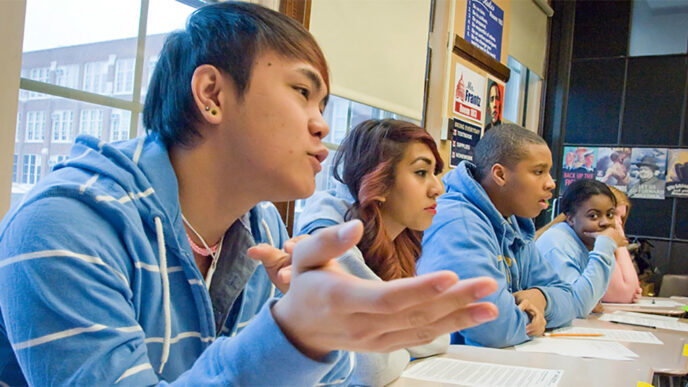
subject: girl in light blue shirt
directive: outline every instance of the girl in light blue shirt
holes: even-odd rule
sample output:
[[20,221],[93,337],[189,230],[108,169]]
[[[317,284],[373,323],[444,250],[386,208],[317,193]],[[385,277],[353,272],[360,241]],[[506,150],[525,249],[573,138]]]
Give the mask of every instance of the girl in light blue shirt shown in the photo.
[[594,307],[606,292],[615,263],[614,251],[627,243],[622,231],[618,229],[615,219],[616,198],[605,184],[595,180],[583,179],[575,182],[568,187],[561,200],[565,221],[552,226],[537,239],[536,245],[542,255],[555,269],[562,279],[570,283],[583,307],[577,318],[584,318]]

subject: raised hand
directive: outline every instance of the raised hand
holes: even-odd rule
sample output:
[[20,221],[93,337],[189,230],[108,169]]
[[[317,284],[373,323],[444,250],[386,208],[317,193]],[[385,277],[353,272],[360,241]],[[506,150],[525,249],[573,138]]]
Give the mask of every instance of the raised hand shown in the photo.
[[597,232],[583,232],[587,236],[597,238],[598,236],[603,235],[608,237],[615,241],[618,247],[628,246],[628,242],[623,231],[623,229],[618,222],[615,221],[610,224],[610,226],[601,231]]
[[459,281],[455,273],[447,271],[385,282],[361,279],[343,272],[334,259],[356,244],[362,235],[363,227],[360,221],[354,220],[341,225],[323,229],[311,237],[299,241],[293,248],[291,282],[289,290],[272,308],[273,316],[287,338],[307,356],[317,359],[336,349],[364,352],[388,352],[396,349],[428,343],[440,335],[471,327],[496,318],[499,312],[494,304],[475,301],[495,291],[498,286],[493,279],[485,277]]
[[310,236],[308,235],[302,235],[290,239],[285,242],[282,250],[276,248],[264,243],[252,247],[248,249],[247,253],[250,258],[261,261],[269,277],[274,285],[284,294],[288,291],[291,278],[291,256],[295,245],[298,241]]

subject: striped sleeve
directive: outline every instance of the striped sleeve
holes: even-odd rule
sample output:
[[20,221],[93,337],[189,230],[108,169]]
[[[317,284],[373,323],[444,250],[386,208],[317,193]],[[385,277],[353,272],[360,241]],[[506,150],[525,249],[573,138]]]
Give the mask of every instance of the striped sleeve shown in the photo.
[[0,248],[0,307],[8,340],[29,384],[34,385],[62,384],[83,385],[117,384],[122,385],[150,385],[159,382],[149,360],[142,330],[138,323],[131,300],[130,269],[113,258],[126,254],[112,226],[85,204],[64,198],[46,198],[30,204],[21,211],[4,231]]

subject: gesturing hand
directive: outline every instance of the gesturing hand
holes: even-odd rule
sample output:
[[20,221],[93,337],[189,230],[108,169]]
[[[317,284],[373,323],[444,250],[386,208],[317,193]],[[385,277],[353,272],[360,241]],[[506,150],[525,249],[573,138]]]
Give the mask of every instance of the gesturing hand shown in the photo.
[[250,258],[261,261],[272,283],[284,294],[288,291],[291,278],[291,268],[293,248],[297,242],[310,236],[306,234],[289,239],[284,244],[282,250],[276,248],[264,243],[254,246],[248,249],[247,253]]
[[363,228],[360,221],[354,220],[341,225],[323,229],[311,237],[298,241],[293,248],[291,282],[289,290],[272,308],[273,316],[287,338],[306,355],[316,360],[333,350],[339,350],[388,352],[396,349],[428,343],[440,335],[471,327],[496,318],[498,311],[492,303],[474,301],[495,291],[498,287],[494,280],[486,277],[459,281],[455,273],[446,271],[386,282],[360,279],[341,270],[334,259],[356,244],[362,235]]

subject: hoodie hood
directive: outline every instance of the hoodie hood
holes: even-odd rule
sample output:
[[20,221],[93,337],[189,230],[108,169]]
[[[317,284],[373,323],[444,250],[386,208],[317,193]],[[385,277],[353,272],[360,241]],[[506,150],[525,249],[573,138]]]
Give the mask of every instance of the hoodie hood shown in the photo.
[[318,191],[313,195],[307,199],[303,210],[300,214],[295,225],[295,235],[309,234],[318,229],[343,223],[346,221],[346,216],[349,209],[355,201],[353,196],[345,185],[336,181],[334,188],[326,191]]
[[504,239],[508,245],[515,243],[519,243],[524,244],[528,241],[533,241],[535,233],[535,228],[531,219],[518,217],[514,215],[506,218],[499,212],[492,202],[485,190],[475,178],[475,174],[476,166],[472,163],[464,160],[455,169],[450,171],[443,176],[442,180],[445,186],[446,193],[439,198],[438,201],[445,199],[453,200],[458,196],[464,197],[464,199],[477,207],[486,216],[493,227],[498,234],[504,235]]

